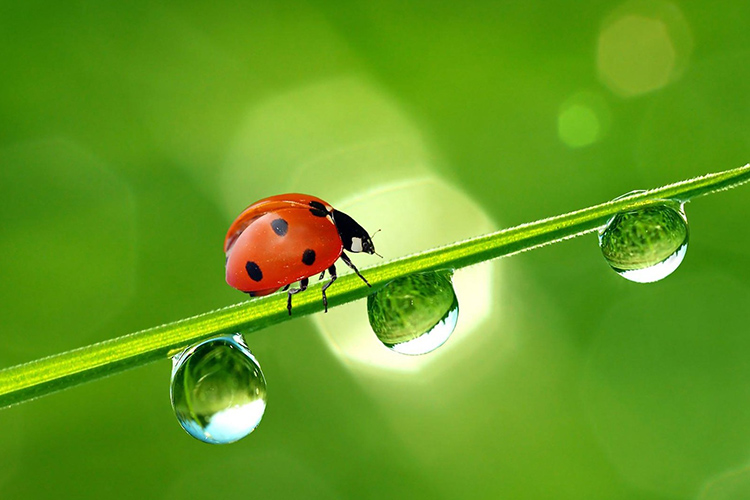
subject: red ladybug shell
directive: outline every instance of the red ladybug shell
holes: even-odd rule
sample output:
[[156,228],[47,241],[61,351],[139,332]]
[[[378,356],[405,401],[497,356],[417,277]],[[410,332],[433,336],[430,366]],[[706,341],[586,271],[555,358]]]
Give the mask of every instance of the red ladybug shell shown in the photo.
[[325,271],[341,256],[343,249],[342,240],[330,215],[333,207],[318,198],[300,194],[288,194],[263,199],[248,207],[230,226],[225,241],[225,250],[227,254],[226,271],[226,282],[235,288],[253,295],[267,295],[286,285]]
[[330,213],[334,210],[331,205],[319,198],[304,194],[292,193],[290,194],[278,195],[262,199],[254,203],[245,209],[236,219],[229,228],[225,238],[224,249],[225,253],[227,253],[239,235],[257,218],[269,212],[283,208],[290,208],[295,207],[299,208],[310,209],[310,203],[316,202],[324,206],[326,211]]

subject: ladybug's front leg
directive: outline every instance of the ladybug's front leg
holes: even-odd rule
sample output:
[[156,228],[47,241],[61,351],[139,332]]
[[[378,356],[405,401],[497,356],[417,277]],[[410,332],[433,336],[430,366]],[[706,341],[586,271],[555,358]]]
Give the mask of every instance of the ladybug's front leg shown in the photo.
[[355,273],[366,283],[368,287],[371,286],[367,280],[360,273],[356,267],[351,261],[347,255],[343,252],[341,254],[341,258],[347,266],[354,270]]
[[288,300],[287,307],[289,315],[291,316],[292,306],[292,295],[306,290],[309,281],[308,278],[303,278],[300,282],[300,288],[289,288],[287,292],[288,294]]

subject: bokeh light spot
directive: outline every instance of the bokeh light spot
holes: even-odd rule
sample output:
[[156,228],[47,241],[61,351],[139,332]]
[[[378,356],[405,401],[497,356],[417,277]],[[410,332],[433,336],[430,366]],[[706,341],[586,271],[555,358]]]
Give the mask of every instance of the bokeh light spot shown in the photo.
[[660,21],[634,16],[628,16],[620,19],[603,31],[599,41],[598,64],[601,76],[612,90],[623,95],[637,95],[660,88],[667,84],[674,67],[675,52],[665,28]]
[[596,141],[599,135],[600,129],[599,121],[594,111],[590,108],[581,104],[572,104],[563,108],[558,118],[558,133],[561,141],[572,148],[576,148],[586,146]]
[[611,114],[604,98],[600,94],[586,91],[582,91],[575,94],[569,98],[561,105],[557,123],[558,129],[558,134],[560,141],[570,148],[579,148],[587,146],[601,140],[608,130],[611,120]]
[[278,94],[252,107],[238,131],[221,174],[222,201],[228,217],[233,216],[251,202],[274,193],[294,191],[313,194],[330,202],[348,196],[354,191],[361,191],[360,186],[376,186],[407,175],[414,176],[427,172],[422,161],[430,155],[418,129],[413,124],[395,99],[364,78],[353,76],[321,81]]
[[[376,188],[354,200],[334,202],[336,207],[356,217],[366,228],[383,229],[374,239],[376,249],[389,260],[432,247],[492,231],[496,227],[481,208],[462,192],[433,176],[422,177]],[[418,371],[439,360],[448,352],[454,353],[463,341],[491,316],[499,315],[497,289],[494,285],[496,262],[491,262],[456,271],[452,280],[461,311],[456,329],[445,345],[425,356],[405,356],[389,350],[380,343],[368,323],[365,300],[339,306],[325,314],[315,315],[314,320],[332,349],[344,360],[358,364],[360,368],[370,368],[378,370]],[[362,267],[379,263],[364,255],[355,257],[357,265]]]
[[613,92],[623,97],[637,96],[659,89],[676,80],[683,72],[692,49],[692,43],[686,21],[672,4],[658,2],[653,4],[627,4],[615,12],[605,24],[599,36],[597,51],[597,65],[600,78]]

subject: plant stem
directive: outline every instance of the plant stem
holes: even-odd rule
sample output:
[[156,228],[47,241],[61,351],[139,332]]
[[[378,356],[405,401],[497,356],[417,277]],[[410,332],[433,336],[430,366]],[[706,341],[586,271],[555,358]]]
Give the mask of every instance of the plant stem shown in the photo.
[[[154,361],[164,359],[195,342],[221,334],[238,332],[247,333],[290,319],[286,311],[286,295],[274,294],[233,305],[221,309],[1,370],[0,375],[0,407],[5,407]],[[499,231],[405,257],[363,270],[373,288],[369,288],[354,274],[343,276],[327,292],[330,307],[362,298],[396,278],[413,273],[445,269],[457,269],[488,260],[517,253],[597,230],[618,212],[659,204],[660,200],[671,199],[686,202],[696,197],[737,186],[750,180],[750,164],[735,169],[691,179],[565,214]],[[294,318],[323,310],[319,282],[306,293],[295,296]]]

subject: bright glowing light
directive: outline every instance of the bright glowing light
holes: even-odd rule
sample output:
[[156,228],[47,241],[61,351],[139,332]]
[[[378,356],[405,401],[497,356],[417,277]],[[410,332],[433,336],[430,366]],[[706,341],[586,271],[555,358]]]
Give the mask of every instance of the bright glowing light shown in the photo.
[[[381,187],[365,194],[350,202],[333,202],[336,207],[350,214],[357,214],[357,220],[368,228],[383,228],[374,239],[375,247],[389,259],[494,230],[495,226],[485,213],[462,192],[434,177],[428,176]],[[326,314],[315,315],[314,319],[331,348],[344,360],[379,370],[417,371],[438,360],[447,352],[454,350],[491,315],[498,314],[500,309],[496,288],[493,284],[497,263],[490,262],[457,271],[452,279],[460,307],[460,315],[456,329],[448,343],[425,356],[406,356],[393,352],[381,344],[369,325],[365,301],[359,301],[332,309]],[[369,256],[355,256],[357,266],[366,267]]]
[[[432,165],[439,156],[424,138],[419,128],[397,101],[372,82],[357,76],[322,81],[275,96],[251,109],[237,135],[222,171],[222,198],[228,218],[251,201],[271,193],[300,192],[317,195],[349,214],[372,233],[381,229],[374,239],[375,247],[387,260],[495,230],[496,226],[476,203],[459,190],[435,176]],[[360,374],[369,366],[376,370],[419,370],[441,357],[446,350],[455,351],[465,337],[489,318],[501,314],[494,280],[499,264],[494,261],[458,271],[453,280],[461,311],[458,326],[445,346],[419,358],[395,353],[380,343],[369,325],[365,300],[331,309],[328,313],[315,315],[314,320],[331,349],[345,362],[357,363]],[[353,255],[354,262],[361,270],[380,261],[369,255]],[[346,266],[338,265],[339,274],[348,272]]]

